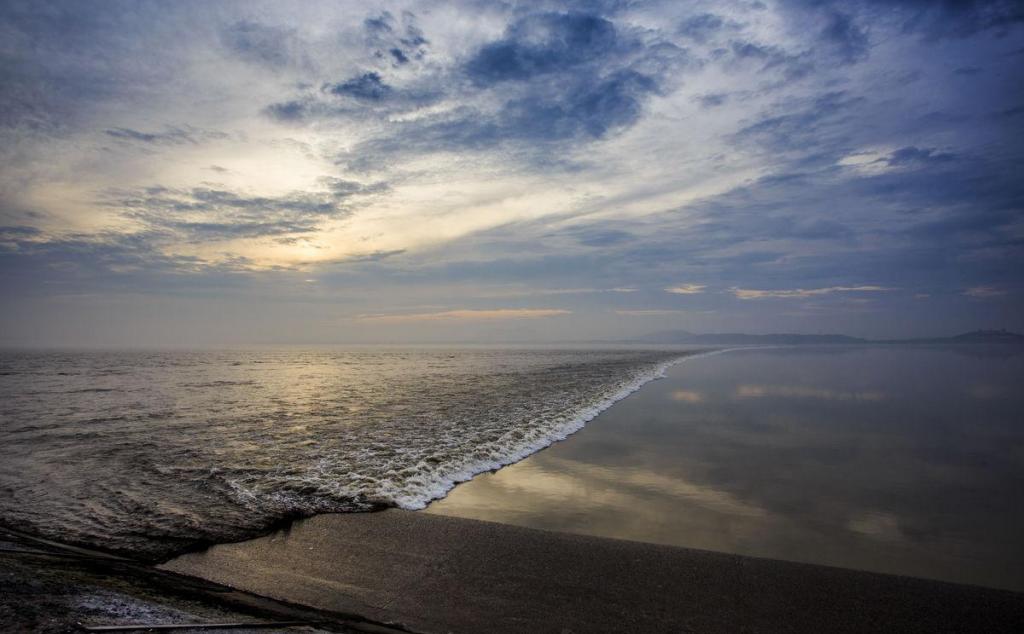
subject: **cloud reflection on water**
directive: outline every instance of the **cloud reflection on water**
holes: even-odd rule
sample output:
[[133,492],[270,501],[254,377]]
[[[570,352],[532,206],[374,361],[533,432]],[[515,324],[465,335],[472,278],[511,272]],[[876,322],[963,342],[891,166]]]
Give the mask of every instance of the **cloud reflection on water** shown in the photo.
[[811,398],[835,400],[863,400],[876,401],[886,398],[885,393],[880,391],[863,391],[853,392],[799,385],[741,385],[736,388],[735,394],[736,398],[753,398],[772,397],[795,398]]
[[[654,382],[591,422],[583,431],[519,463],[461,485],[427,511],[556,530],[964,582],[1024,590],[1024,547],[1018,537],[1024,526],[1024,512],[1015,501],[1024,482],[1024,437],[1017,421],[1024,402],[1011,388],[1024,371],[1024,357],[967,356],[942,348],[887,347],[828,352],[824,349],[748,350],[706,358],[672,369],[669,380]],[[980,398],[972,393],[1002,394],[1004,398]]]

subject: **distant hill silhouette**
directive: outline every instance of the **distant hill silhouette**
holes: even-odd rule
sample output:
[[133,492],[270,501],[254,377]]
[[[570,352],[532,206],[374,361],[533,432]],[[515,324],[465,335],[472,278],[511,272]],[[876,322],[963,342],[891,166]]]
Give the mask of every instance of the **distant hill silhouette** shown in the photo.
[[635,341],[646,343],[699,344],[710,345],[739,344],[763,344],[786,345],[813,344],[868,344],[925,343],[960,344],[1024,344],[1024,335],[1001,330],[978,330],[950,337],[873,340],[837,334],[804,334],[786,333],[757,335],[741,333],[698,334],[683,330],[676,330],[655,333],[641,337]]
[[1024,344],[1024,335],[1018,334],[1001,329],[999,330],[977,330],[946,338],[923,338],[888,340],[883,342],[887,343],[965,343],[970,344],[1001,343]]

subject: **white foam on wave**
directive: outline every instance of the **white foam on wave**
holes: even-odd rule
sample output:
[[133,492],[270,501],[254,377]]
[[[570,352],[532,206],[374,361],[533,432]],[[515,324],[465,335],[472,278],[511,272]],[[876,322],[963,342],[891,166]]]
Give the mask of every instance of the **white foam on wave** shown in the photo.
[[682,355],[661,363],[633,377],[610,396],[603,398],[584,408],[567,420],[537,427],[529,431],[527,442],[504,446],[498,441],[485,448],[493,456],[489,459],[475,461],[447,471],[423,464],[417,465],[429,473],[429,481],[414,488],[407,479],[398,490],[381,492],[383,498],[389,503],[406,510],[421,510],[434,500],[443,498],[458,484],[469,480],[481,473],[496,470],[517,462],[583,429],[586,424],[619,401],[638,391],[646,384],[666,377],[670,368],[688,360],[726,353],[736,348],[728,348]]

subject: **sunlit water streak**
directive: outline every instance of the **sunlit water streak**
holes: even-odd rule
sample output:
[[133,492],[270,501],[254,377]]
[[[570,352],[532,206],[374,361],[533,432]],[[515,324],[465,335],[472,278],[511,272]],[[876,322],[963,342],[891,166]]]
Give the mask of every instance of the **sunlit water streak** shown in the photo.
[[682,354],[650,351],[442,350],[135,352],[0,352],[0,517],[5,523],[56,538],[159,559],[204,542],[242,539],[288,518],[322,512],[359,511],[388,505],[417,509],[472,475],[513,462],[575,431],[606,407],[664,372]]

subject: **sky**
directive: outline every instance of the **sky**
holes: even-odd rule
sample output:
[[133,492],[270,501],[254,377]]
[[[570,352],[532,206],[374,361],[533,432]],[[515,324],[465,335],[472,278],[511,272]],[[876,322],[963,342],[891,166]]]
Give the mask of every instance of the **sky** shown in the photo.
[[497,2],[159,2],[0,0],[0,345],[210,345],[225,344],[616,340],[659,331],[841,333],[866,337],[934,336],[985,327],[1024,331],[1024,7],[1019,2],[970,0]]

